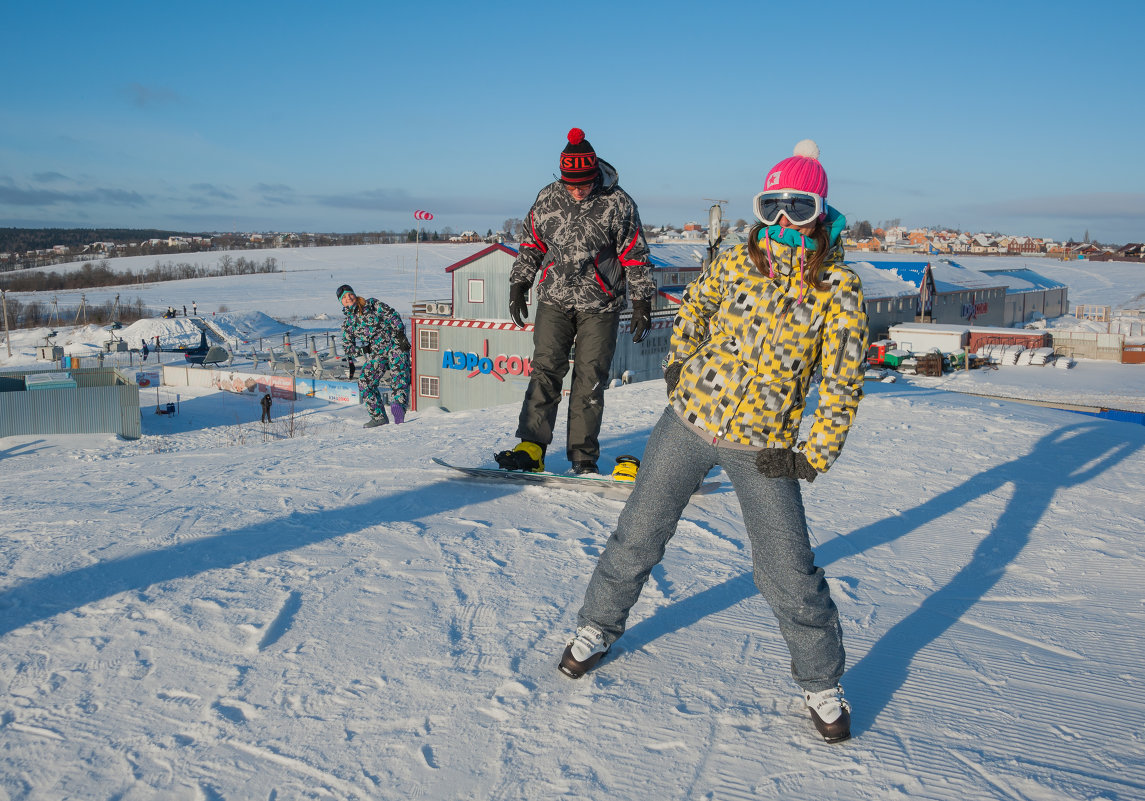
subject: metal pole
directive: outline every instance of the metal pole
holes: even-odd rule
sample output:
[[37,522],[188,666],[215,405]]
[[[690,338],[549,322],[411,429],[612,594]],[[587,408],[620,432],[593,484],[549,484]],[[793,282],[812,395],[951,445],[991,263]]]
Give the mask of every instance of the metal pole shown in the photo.
[[0,290],[0,300],[2,300],[4,325],[7,347],[7,354],[10,359],[12,355],[10,340],[10,334],[6,302],[6,290]]
[[417,296],[419,248],[420,238],[420,218],[417,224],[417,231],[415,235],[415,270],[413,294],[413,301],[416,305]]

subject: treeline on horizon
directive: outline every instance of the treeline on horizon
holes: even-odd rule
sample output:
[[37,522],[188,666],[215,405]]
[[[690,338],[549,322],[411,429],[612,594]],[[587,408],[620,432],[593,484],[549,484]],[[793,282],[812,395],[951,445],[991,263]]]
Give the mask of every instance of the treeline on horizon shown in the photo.
[[0,228],[0,252],[26,252],[32,250],[49,249],[57,245],[62,245],[72,248],[79,248],[98,241],[113,242],[119,244],[144,241],[152,239],[167,239],[172,236],[204,236],[200,234],[153,229],[100,228]]
[[0,275],[0,288],[13,292],[57,291],[192,279],[210,277],[273,273],[278,271],[277,259],[271,257],[258,261],[240,256],[236,258],[224,254],[214,267],[182,262],[158,262],[150,269],[136,273],[129,269],[121,272],[112,270],[107,259],[95,264],[86,261],[80,269],[62,273],[33,270],[17,271]]
[[[66,246],[73,251],[67,258],[84,257],[78,250],[97,242],[111,242],[121,246],[132,244],[142,245],[151,240],[166,240],[172,237],[201,237],[212,240],[211,249],[231,249],[276,247],[271,237],[260,242],[252,242],[248,235],[224,232],[192,232],[149,229],[109,228],[10,228],[0,228],[0,253],[23,254],[31,251],[48,250],[58,245]],[[332,232],[299,234],[297,241],[286,243],[284,247],[293,247],[303,243],[307,245],[326,246],[414,242],[419,232],[415,228],[394,231],[384,230],[338,233]],[[426,229],[420,231],[421,241],[440,241],[452,236],[452,230],[447,227],[441,231]]]

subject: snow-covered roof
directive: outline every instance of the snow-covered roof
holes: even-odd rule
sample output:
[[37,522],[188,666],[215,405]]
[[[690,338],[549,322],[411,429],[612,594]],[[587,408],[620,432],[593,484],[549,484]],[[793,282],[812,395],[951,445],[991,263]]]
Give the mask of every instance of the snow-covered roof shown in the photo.
[[920,288],[927,264],[930,265],[936,291],[940,293],[953,292],[969,289],[980,289],[1006,286],[1002,280],[977,270],[970,269],[948,259],[937,259],[929,261],[878,261],[868,262],[878,269],[895,273],[902,279],[914,285],[916,291]]
[[868,301],[879,298],[893,298],[914,295],[918,295],[918,286],[904,279],[893,269],[880,268],[867,261],[845,262],[859,277],[862,283],[864,299]]
[[660,268],[670,267],[679,268],[698,268],[702,266],[706,251],[706,246],[697,242],[687,244],[665,243],[650,243],[649,248],[651,260],[654,266]]
[[1020,292],[1039,291],[1065,288],[1066,285],[1025,268],[1019,268],[1010,270],[984,270],[983,273],[992,277],[1006,286],[1008,292]]

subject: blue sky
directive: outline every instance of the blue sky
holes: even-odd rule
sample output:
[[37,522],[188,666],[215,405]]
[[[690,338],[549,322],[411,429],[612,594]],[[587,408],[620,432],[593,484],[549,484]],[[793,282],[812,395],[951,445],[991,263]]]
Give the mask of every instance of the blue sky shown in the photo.
[[709,199],[726,199],[726,219],[747,218],[766,171],[805,136],[818,141],[830,183],[829,201],[851,219],[933,226],[1122,243],[1145,240],[1144,59],[1139,41],[1145,17],[1141,3],[820,3],[788,8],[766,3],[473,3],[307,2],[90,3],[7,0],[0,9],[0,75],[0,226],[150,227],[194,231],[357,231],[413,228],[415,208],[431,210],[437,230],[498,229],[506,218],[524,217],[539,188],[552,179],[569,127],[582,127],[600,156],[614,165],[648,225],[706,221]]

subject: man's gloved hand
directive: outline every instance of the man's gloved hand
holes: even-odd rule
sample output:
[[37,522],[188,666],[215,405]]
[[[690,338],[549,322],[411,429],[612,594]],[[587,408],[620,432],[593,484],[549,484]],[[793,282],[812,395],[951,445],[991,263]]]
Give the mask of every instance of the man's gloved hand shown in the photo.
[[647,335],[651,327],[651,302],[648,300],[632,300],[631,324],[633,336],[631,340],[635,343],[641,343]]
[[667,393],[670,398],[679,380],[682,369],[682,362],[675,362],[670,364],[665,368],[664,375],[667,387]]
[[784,448],[765,448],[759,452],[756,458],[756,466],[761,474],[769,478],[779,478],[802,479],[810,483],[814,481],[818,473],[808,462],[803,453]]
[[411,350],[411,345],[404,330],[399,330],[397,337],[397,344],[401,351],[408,352]]
[[360,348],[362,355],[369,355],[371,352],[371,348],[369,345],[365,345]]
[[519,327],[525,327],[526,323],[523,321],[528,318],[527,301],[527,294],[531,284],[524,283],[514,283],[510,285],[510,296],[509,303],[510,315],[514,323]]

